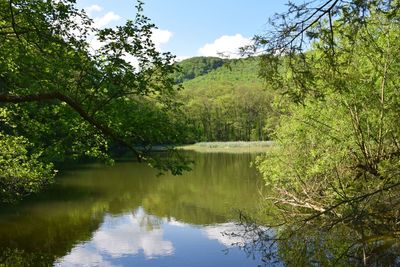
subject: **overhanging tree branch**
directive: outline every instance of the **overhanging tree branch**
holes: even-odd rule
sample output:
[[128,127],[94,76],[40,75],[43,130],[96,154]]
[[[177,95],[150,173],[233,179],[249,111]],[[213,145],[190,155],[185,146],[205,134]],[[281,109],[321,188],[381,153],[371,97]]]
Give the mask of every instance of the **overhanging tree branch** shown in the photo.
[[330,212],[343,205],[356,202],[362,201],[366,199],[379,193],[385,192],[397,187],[400,186],[400,182],[392,184],[386,187],[380,188],[374,191],[348,199],[343,200],[329,207],[328,207],[322,211],[315,214],[303,220],[304,222],[308,222],[313,220],[318,217],[322,216]]
[[[339,0],[329,0],[324,4],[316,9],[317,10],[304,20],[295,24],[294,28],[297,28],[297,26],[301,25],[302,29],[293,37],[286,43],[282,47],[285,48],[293,44],[294,41],[310,28],[318,22],[327,14],[329,14],[330,21],[331,19],[331,13],[332,9],[336,6],[339,1]],[[328,4],[332,2],[333,1],[333,3],[326,9],[324,9]],[[315,19],[314,17],[317,13],[321,12]],[[330,29],[332,32],[332,24],[330,24],[331,29]],[[305,25],[308,21],[309,23],[310,24],[306,25]]]
[[19,96],[11,95],[0,95],[0,103],[11,103],[18,104],[16,103],[36,102],[56,100],[61,101],[67,104],[80,115],[80,117],[96,128],[98,130],[105,136],[109,137],[124,146],[130,149],[135,155],[139,161],[145,159],[141,152],[140,152],[131,145],[117,134],[109,127],[101,123],[88,113],[84,109],[79,103],[70,97],[66,95],[59,92],[45,92],[47,93],[42,93],[26,95],[17,95]]

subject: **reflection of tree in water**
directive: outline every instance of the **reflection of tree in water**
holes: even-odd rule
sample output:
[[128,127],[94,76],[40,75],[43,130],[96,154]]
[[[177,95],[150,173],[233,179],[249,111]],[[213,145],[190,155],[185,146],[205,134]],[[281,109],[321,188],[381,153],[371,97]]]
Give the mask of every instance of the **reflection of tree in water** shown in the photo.
[[148,232],[156,229],[160,229],[163,222],[162,218],[160,218],[156,216],[147,214],[143,212],[140,212],[140,209],[136,210],[131,212],[134,218],[137,218],[140,227]]
[[[398,221],[391,225],[369,219],[361,224],[349,224],[343,221],[339,223],[331,220],[327,221],[322,217],[307,223],[302,222],[288,223],[282,226],[272,228],[260,226],[254,221],[241,214],[241,227],[238,232],[224,233],[236,238],[241,237],[243,241],[235,243],[249,256],[259,258],[268,266],[274,265],[297,266],[400,266],[400,234]],[[375,228],[379,225],[386,225],[381,228]]]

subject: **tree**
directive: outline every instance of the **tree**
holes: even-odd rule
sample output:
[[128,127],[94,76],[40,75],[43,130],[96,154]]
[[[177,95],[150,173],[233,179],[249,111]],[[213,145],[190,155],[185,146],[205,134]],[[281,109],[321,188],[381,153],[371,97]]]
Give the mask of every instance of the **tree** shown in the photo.
[[[400,32],[398,21],[398,1],[325,1],[315,10],[306,5],[297,7],[290,5],[289,14],[297,14],[296,22],[276,24],[281,31],[276,36],[270,35],[255,38],[256,42],[267,50],[261,62],[263,74],[269,85],[289,97],[281,108],[282,116],[274,137],[276,145],[272,151],[259,159],[258,166],[271,190],[266,199],[277,207],[279,212],[274,222],[281,225],[278,238],[285,239],[286,245],[296,241],[296,233],[311,228],[335,232],[344,227],[353,231],[358,238],[359,254],[364,255],[360,263],[367,265],[369,261],[368,250],[374,252],[376,247],[394,250],[399,239],[397,226],[400,191],[400,152],[399,141],[400,131],[398,120],[400,99],[398,91],[399,52],[400,48],[397,38]],[[309,248],[313,247],[312,238],[303,237]],[[337,257],[352,256],[338,252]],[[299,249],[305,253],[311,251]]]
[[[242,49],[243,54],[252,54],[256,52],[261,54],[261,76],[269,83],[281,88],[280,92],[289,95],[292,101],[299,103],[307,94],[316,97],[321,97],[323,92],[313,90],[313,77],[309,71],[310,63],[306,54],[314,42],[319,42],[319,48],[325,59],[330,61],[325,66],[335,71],[337,55],[335,50],[340,49],[337,43],[343,36],[347,36],[349,42],[362,38],[359,34],[370,21],[371,14],[379,14],[395,22],[397,11],[400,6],[399,1],[383,0],[355,0],[351,1],[339,0],[318,0],[299,4],[289,1],[287,13],[277,14],[269,20],[270,29],[263,34],[255,35],[252,44]],[[279,80],[275,74],[279,71],[290,71],[287,76],[292,79]],[[280,61],[280,56],[286,59]],[[281,66],[285,61],[285,67]]]
[[[76,9],[74,0],[44,1],[8,0],[0,3],[0,78],[1,142],[8,143],[12,142],[21,147],[20,164],[11,165],[14,170],[28,166],[38,172],[35,179],[31,176],[24,176],[35,186],[22,191],[26,192],[37,191],[45,181],[49,181],[55,173],[49,170],[51,161],[67,157],[78,158],[84,156],[108,158],[110,144],[121,145],[130,149],[138,159],[156,164],[163,169],[169,168],[173,173],[178,173],[187,167],[184,163],[163,165],[155,162],[138,149],[137,145],[148,147],[155,143],[178,142],[184,131],[178,120],[179,110],[172,97],[175,91],[173,87],[175,81],[170,76],[176,69],[173,63],[174,56],[169,53],[159,53],[150,39],[155,26],[142,13],[144,4],[139,1],[136,7],[137,13],[135,19],[115,28],[95,29],[92,22],[84,12]],[[96,38],[104,44],[99,50],[93,52],[89,42],[90,38]],[[8,187],[0,188],[10,196],[2,201],[14,200],[12,196],[17,194]],[[12,176],[12,183],[18,184],[22,177],[17,170]],[[5,146],[1,146],[3,158],[12,156]],[[4,173],[4,164],[0,172],[0,180],[7,180],[9,175]],[[167,129],[176,129],[169,132],[161,130],[168,123],[172,124]]]

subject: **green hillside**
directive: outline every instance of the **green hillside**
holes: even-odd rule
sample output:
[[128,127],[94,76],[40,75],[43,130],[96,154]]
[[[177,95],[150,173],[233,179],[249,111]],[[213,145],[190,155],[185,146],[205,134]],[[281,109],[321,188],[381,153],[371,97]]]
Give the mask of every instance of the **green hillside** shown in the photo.
[[195,57],[187,59],[178,62],[177,64],[181,69],[181,71],[174,74],[175,81],[178,83],[181,83],[187,80],[195,79],[194,78],[208,73],[211,71],[221,67],[227,60],[216,57]]
[[220,68],[215,69],[210,71],[207,75],[203,75],[184,82],[183,85],[189,89],[203,89],[209,86],[218,87],[235,86],[235,87],[239,86],[262,87],[263,83],[259,76],[259,61],[255,58],[247,58],[245,59],[239,59],[225,60],[225,65]]
[[184,105],[187,120],[192,132],[191,141],[209,141],[268,140],[271,129],[274,119],[271,109],[271,103],[274,96],[274,93],[266,89],[264,83],[258,76],[259,70],[258,61],[255,57],[237,60],[229,60],[221,67],[213,70],[208,73],[182,83],[184,89],[180,92],[180,97]]

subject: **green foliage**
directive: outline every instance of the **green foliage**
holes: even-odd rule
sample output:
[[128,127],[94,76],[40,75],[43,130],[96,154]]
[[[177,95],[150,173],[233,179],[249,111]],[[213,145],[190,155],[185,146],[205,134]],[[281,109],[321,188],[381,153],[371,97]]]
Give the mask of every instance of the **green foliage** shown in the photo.
[[228,67],[222,67],[210,72],[207,74],[185,82],[182,84],[184,88],[180,93],[180,100],[185,103],[184,108],[188,124],[191,129],[191,136],[189,141],[233,141],[242,140],[246,141],[269,140],[269,132],[275,125],[268,125],[268,119],[278,116],[271,111],[271,102],[275,95],[269,89],[264,89],[264,85],[262,81],[258,76],[258,61],[254,58],[248,58],[234,61],[230,61]]
[[[0,2],[0,133],[5,139],[21,138],[29,141],[29,150],[19,152],[25,157],[23,161],[32,162],[28,169],[32,170],[33,179],[39,180],[40,172],[45,185],[49,173],[47,162],[90,157],[109,160],[110,147],[124,146],[131,150],[138,159],[150,161],[151,157],[145,157],[141,151],[137,151],[134,147],[158,143],[178,143],[184,136],[184,126],[179,119],[180,115],[179,107],[175,101],[175,82],[171,75],[178,69],[173,63],[175,58],[169,53],[159,53],[150,39],[155,26],[143,13],[143,3],[138,2],[135,19],[115,28],[93,29],[93,23],[84,12],[76,9],[74,0],[49,1],[38,1],[15,0]],[[93,52],[88,41],[89,36],[98,38],[105,45]],[[24,174],[23,165],[11,164],[12,172],[16,176]],[[127,58],[133,58],[137,62],[135,66],[128,62]],[[6,177],[5,170],[1,168],[0,177]],[[27,188],[25,192],[33,192],[41,186],[36,186],[35,190]],[[9,192],[9,188],[0,188],[0,190]],[[174,171],[179,171],[180,167],[174,166]],[[14,177],[14,179],[26,179],[22,177]],[[0,200],[8,201],[8,197]],[[21,181],[21,186],[27,184]],[[11,190],[9,197],[14,194]]]
[[31,146],[25,137],[8,136],[0,133],[0,199],[10,202],[15,201],[31,193],[37,192],[50,182],[55,174],[52,170],[52,165],[43,163],[39,160],[40,154],[28,152]]
[[[322,32],[319,39],[310,44],[310,49],[302,54],[274,58],[278,64],[268,66],[268,73],[274,75],[267,78],[272,86],[279,90],[283,89],[294,103],[284,109],[286,113],[282,118],[276,132],[276,148],[258,160],[258,166],[271,190],[267,198],[280,208],[281,212],[280,220],[289,224],[312,224],[316,218],[321,218],[315,226],[331,229],[342,223],[356,229],[363,225],[370,230],[370,235],[388,234],[398,239],[398,214],[400,191],[400,149],[399,145],[400,127],[398,120],[400,102],[398,73],[400,69],[399,44],[397,37],[400,33],[400,28],[396,20],[379,12],[372,12],[364,18],[365,25],[357,30],[357,35],[353,34],[353,25],[333,27],[336,43],[333,54],[332,47],[328,45],[330,32]],[[346,18],[339,18],[338,23]]]
[[202,75],[206,74],[213,70],[217,69],[223,66],[227,61],[227,60],[216,57],[195,57],[187,59],[181,61],[176,64],[180,69],[178,72],[174,73],[174,79],[177,83],[181,83],[187,80],[190,80]]
[[399,94],[400,48],[398,40],[400,29],[398,21],[400,1],[373,0],[359,1],[335,1],[325,0],[296,4],[290,1],[288,11],[271,19],[273,30],[254,38],[256,48],[265,52],[261,57],[261,75],[269,87],[284,96],[283,101],[274,105],[282,114],[273,137],[276,145],[263,156],[258,158],[257,165],[263,176],[267,186],[263,218],[273,229],[276,235],[271,238],[266,230],[250,230],[250,234],[257,234],[256,241],[249,245],[264,252],[271,248],[271,241],[276,242],[277,253],[266,252],[262,257],[266,260],[278,258],[289,266],[395,266],[399,259],[399,242],[400,156]]

